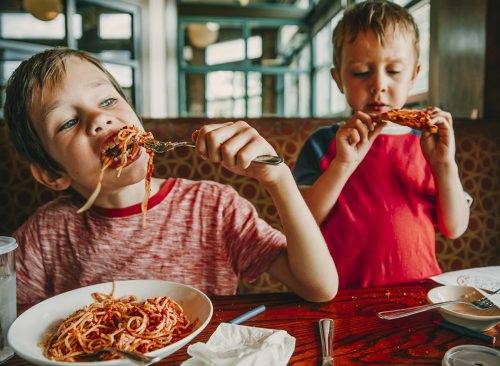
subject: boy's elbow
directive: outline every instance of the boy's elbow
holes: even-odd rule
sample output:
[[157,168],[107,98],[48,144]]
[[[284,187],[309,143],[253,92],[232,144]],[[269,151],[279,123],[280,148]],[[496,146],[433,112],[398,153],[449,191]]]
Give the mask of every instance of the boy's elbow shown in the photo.
[[328,302],[334,299],[338,292],[338,283],[333,283],[316,290],[302,296],[306,300],[312,302]]
[[462,235],[466,230],[468,226],[468,222],[461,223],[463,224],[453,226],[445,227],[440,228],[441,233],[447,238],[450,239],[456,239]]
[[466,230],[462,230],[460,231],[453,231],[443,232],[443,235],[448,239],[456,239],[460,237],[465,231]]

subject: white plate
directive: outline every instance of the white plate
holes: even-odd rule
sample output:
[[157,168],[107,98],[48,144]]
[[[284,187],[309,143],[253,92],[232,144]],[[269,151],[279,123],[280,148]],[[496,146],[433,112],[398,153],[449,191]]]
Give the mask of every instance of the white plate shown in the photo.
[[[10,327],[8,334],[8,341],[16,354],[28,361],[38,365],[97,366],[117,366],[134,365],[131,361],[122,359],[98,362],[62,362],[49,360],[43,354],[43,350],[40,344],[48,328],[53,322],[62,320],[75,311],[93,302],[92,292],[110,293],[112,289],[112,282],[101,284],[85,287],[67,292],[48,299],[32,307],[19,316]],[[188,343],[206,327],[212,317],[213,307],[209,298],[200,291],[192,287],[167,281],[155,280],[130,280],[128,281],[116,281],[115,298],[130,295],[136,296],[139,301],[160,296],[167,296],[178,302],[182,306],[184,313],[190,321],[197,321],[192,332],[184,338],[166,347],[146,354],[152,356],[161,356],[165,357],[173,353]]]
[[[440,308],[439,311],[445,320],[474,330],[483,331],[491,328],[500,322],[500,309],[495,306],[489,309],[483,310],[479,310],[465,304],[456,304]],[[427,298],[430,303],[434,303],[451,300],[455,300],[474,301],[479,299],[483,296],[472,287],[447,285],[449,286],[442,286],[431,289],[427,294]]]

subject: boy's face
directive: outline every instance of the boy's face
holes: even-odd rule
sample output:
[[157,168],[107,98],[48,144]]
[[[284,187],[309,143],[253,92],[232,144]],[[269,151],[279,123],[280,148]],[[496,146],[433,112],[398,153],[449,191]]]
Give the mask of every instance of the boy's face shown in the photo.
[[412,86],[420,68],[416,61],[416,55],[411,38],[400,32],[396,34],[387,33],[383,45],[378,41],[377,36],[371,31],[360,33],[352,43],[347,42],[343,45],[340,70],[332,69],[332,75],[340,90],[345,94],[347,101],[353,110],[369,113],[379,113],[394,108],[400,108],[405,104],[408,93]]
[[[101,168],[101,155],[105,139],[126,125],[133,124],[142,129],[139,119],[129,104],[119,94],[103,72],[89,62],[73,56],[65,60],[66,71],[59,84],[52,88],[46,87],[42,90],[35,90],[30,116],[34,127],[42,142],[44,149],[64,170],[61,174],[64,184],[72,187],[84,197],[89,197],[95,188]],[[147,154],[141,153],[139,158],[123,169],[121,176],[117,179],[115,169],[106,170],[103,181],[101,193],[113,194],[130,185],[141,182],[145,177],[148,158]],[[69,187],[52,186],[48,186],[55,189],[64,189]]]

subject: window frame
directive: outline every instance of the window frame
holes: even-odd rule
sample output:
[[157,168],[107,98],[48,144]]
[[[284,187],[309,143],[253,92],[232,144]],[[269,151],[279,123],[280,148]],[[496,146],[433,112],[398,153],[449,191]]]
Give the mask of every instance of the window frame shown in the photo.
[[[111,64],[122,66],[130,67],[132,71],[131,102],[139,115],[142,109],[142,105],[141,92],[142,88],[141,65],[141,13],[139,4],[125,3],[121,1],[113,0],[64,0],[62,14],[64,14],[64,24],[65,34],[62,39],[53,40],[41,38],[39,39],[19,40],[7,39],[0,34],[0,53],[1,57],[0,62],[11,61],[23,61],[23,59],[10,60],[5,58],[4,54],[9,51],[20,52],[30,55],[40,52],[48,48],[59,46],[78,49],[78,42],[74,35],[72,22],[73,16],[77,11],[77,4],[84,3],[118,11],[132,14],[132,60],[117,59],[99,55],[89,52],[103,63]],[[0,115],[3,119],[3,95],[2,95]],[[6,86],[2,84],[2,89]],[[112,42],[113,40],[104,42]]]

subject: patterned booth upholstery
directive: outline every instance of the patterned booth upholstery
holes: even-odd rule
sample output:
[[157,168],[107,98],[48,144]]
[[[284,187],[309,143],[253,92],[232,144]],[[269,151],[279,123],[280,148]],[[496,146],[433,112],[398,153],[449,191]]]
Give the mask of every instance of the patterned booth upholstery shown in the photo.
[[[465,234],[455,240],[444,239],[439,233],[436,248],[439,261],[444,271],[481,266],[500,264],[500,122],[456,121],[455,126],[457,142],[457,161],[465,188],[474,198],[469,227]],[[32,178],[27,164],[17,156],[13,149],[7,141],[5,123],[0,123],[0,155],[2,159],[0,166],[0,200],[2,208],[0,212],[0,235],[10,235],[37,207],[54,198],[57,194],[36,183]],[[276,228],[280,228],[280,221],[273,203],[266,191],[253,180],[232,174],[220,166],[198,158],[192,149],[180,148],[155,157],[155,176],[167,177],[174,176],[192,179],[208,179],[232,185],[240,194],[250,200],[256,207],[261,216]],[[288,119],[264,118],[248,120],[263,136],[269,140],[288,165],[293,166],[300,148],[307,137],[318,128],[336,122],[328,119]],[[178,141],[190,139],[191,133],[205,123],[214,123],[228,121],[219,119],[144,119],[144,127],[160,139]],[[265,274],[254,283],[241,282],[239,291],[243,293],[281,291],[287,289],[282,285]]]

